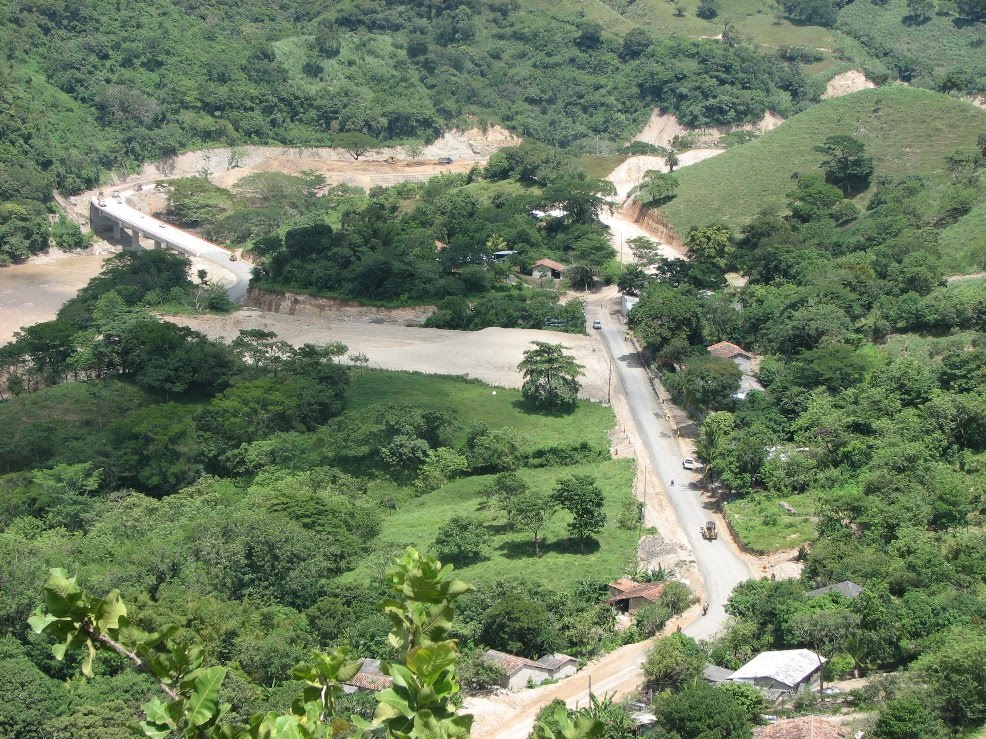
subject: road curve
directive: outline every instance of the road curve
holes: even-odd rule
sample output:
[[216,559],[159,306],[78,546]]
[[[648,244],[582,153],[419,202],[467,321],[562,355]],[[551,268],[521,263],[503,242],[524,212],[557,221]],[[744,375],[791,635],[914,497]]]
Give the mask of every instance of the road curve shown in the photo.
[[[145,233],[147,239],[159,238],[171,248],[195,259],[211,265],[232,275],[234,279],[233,285],[226,285],[228,297],[235,302],[242,302],[246,294],[252,274],[253,266],[244,260],[230,261],[231,251],[218,245],[175,227],[140,211],[127,204],[125,199],[132,191],[125,191],[111,195],[101,204],[95,197],[91,202],[96,209],[121,222],[124,227],[138,229]],[[115,200],[118,194],[121,201]]]
[[629,404],[638,433],[650,462],[674,507],[704,581],[708,613],[685,628],[684,632],[696,638],[707,638],[714,635],[726,621],[724,606],[735,586],[751,577],[750,569],[731,546],[728,535],[721,535],[717,540],[705,541],[700,532],[700,527],[713,516],[705,500],[696,475],[682,466],[684,457],[671,424],[665,417],[665,409],[656,397],[647,374],[637,354],[625,340],[625,328],[618,318],[618,296],[590,306],[588,318],[601,320],[602,329],[593,331],[601,340],[612,359]]

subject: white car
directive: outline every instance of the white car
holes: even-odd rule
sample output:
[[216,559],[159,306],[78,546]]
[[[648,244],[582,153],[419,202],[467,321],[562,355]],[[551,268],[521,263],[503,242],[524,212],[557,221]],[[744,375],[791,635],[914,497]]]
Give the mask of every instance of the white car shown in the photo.
[[691,458],[685,458],[682,462],[683,468],[687,470],[694,470],[696,466],[695,460]]

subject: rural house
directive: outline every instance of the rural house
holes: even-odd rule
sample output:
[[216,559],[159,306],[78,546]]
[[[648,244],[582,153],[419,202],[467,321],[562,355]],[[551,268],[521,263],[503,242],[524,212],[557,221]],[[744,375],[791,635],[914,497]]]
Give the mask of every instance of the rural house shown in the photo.
[[763,390],[763,387],[755,375],[758,358],[753,354],[734,343],[722,341],[707,347],[710,354],[717,357],[732,360],[742,372],[739,389],[732,397],[743,400],[751,390]]
[[567,269],[567,266],[550,259],[541,259],[534,263],[530,274],[535,278],[542,279],[550,278],[555,279],[561,279]]
[[577,671],[577,660],[573,657],[558,653],[546,656],[537,661],[532,660],[491,649],[484,654],[485,659],[495,665],[503,674],[499,685],[510,690],[522,689],[529,684],[539,685],[546,680],[568,677]]
[[645,605],[657,602],[667,583],[663,581],[650,583],[637,583],[629,578],[625,577],[609,584],[611,597],[606,601],[622,612],[633,614]]
[[753,732],[754,739],[848,739],[852,734],[841,725],[830,719],[824,717],[812,715],[776,721],[766,726],[754,727]]
[[807,649],[793,649],[762,652],[734,672],[730,681],[748,683],[769,691],[796,692],[817,685],[825,658]]
[[343,685],[343,692],[352,693],[358,690],[364,690],[374,692],[390,687],[392,683],[392,678],[382,673],[380,669],[380,660],[368,658],[364,660],[358,673],[349,681]]

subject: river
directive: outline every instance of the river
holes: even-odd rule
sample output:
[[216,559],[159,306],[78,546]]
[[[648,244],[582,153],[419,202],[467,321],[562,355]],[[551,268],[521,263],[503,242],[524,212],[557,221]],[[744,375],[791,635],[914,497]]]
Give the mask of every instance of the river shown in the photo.
[[90,255],[86,254],[66,254],[53,250],[50,254],[35,258],[28,262],[0,268],[0,345],[7,343],[20,328],[53,319],[61,306],[75,295],[89,280],[100,272],[103,263],[111,254]]

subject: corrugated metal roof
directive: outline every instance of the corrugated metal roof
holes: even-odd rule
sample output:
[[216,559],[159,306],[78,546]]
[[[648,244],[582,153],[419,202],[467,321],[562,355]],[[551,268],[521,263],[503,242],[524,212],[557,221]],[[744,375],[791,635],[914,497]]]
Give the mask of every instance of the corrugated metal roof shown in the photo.
[[788,686],[796,686],[818,669],[826,660],[810,650],[803,649],[762,652],[733,673],[731,680],[754,680],[758,678],[769,678]]

